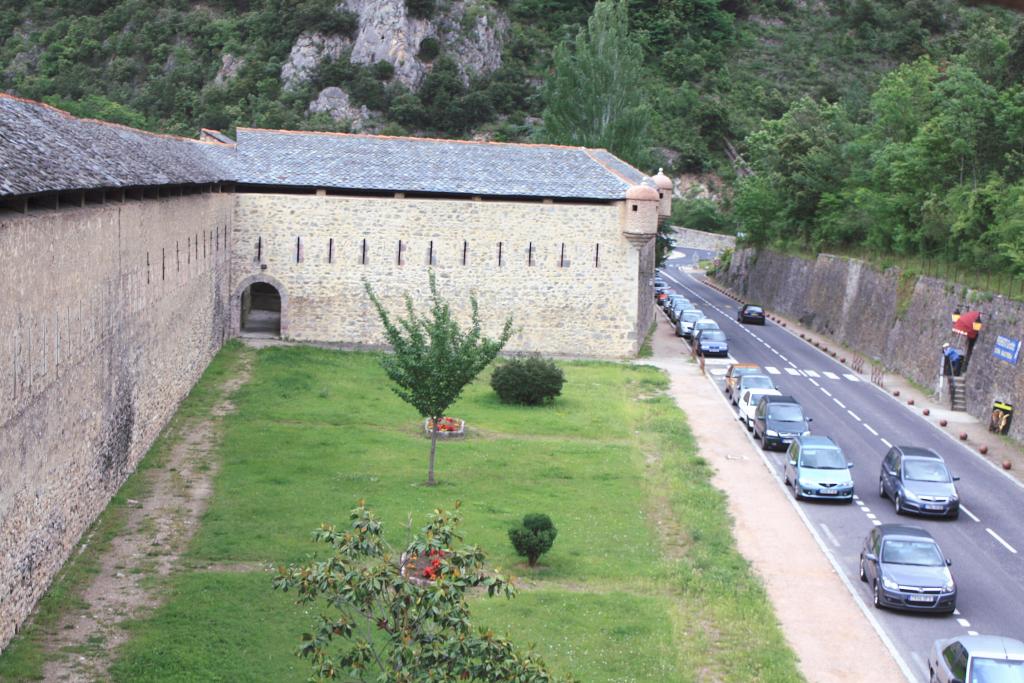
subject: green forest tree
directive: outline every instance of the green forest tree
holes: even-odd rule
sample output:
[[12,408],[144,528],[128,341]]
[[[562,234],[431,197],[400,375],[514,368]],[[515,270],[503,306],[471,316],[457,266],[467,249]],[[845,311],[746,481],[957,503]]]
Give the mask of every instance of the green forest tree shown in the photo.
[[574,42],[564,41],[554,51],[553,72],[544,89],[544,139],[551,143],[604,148],[634,164],[641,164],[648,149],[647,128],[650,112],[645,93],[643,55],[641,47],[628,32],[628,3],[624,0],[600,0],[595,6],[587,26],[579,31]]
[[512,316],[507,317],[497,340],[482,335],[482,326],[475,294],[470,297],[471,319],[468,331],[463,331],[453,316],[449,303],[438,293],[434,271],[429,272],[430,312],[428,316],[417,315],[411,295],[405,294],[406,316],[394,321],[368,282],[363,283],[383,326],[386,339],[393,351],[381,357],[381,364],[388,376],[396,385],[393,389],[398,396],[418,410],[421,416],[430,419],[432,425],[427,484],[435,485],[435,461],[439,424],[446,411],[458,398],[463,390],[499,353],[513,333]]

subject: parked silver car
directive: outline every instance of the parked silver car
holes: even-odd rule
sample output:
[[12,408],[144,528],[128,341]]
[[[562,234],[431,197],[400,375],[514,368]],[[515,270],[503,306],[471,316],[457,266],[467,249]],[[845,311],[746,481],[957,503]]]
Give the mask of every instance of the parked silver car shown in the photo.
[[866,538],[860,554],[859,578],[871,587],[874,606],[917,611],[952,613],[956,609],[957,587],[949,568],[951,561],[944,556],[937,543],[927,531],[918,527],[896,524],[884,524],[873,528]]
[[676,326],[676,335],[689,339],[692,337],[693,327],[694,323],[698,320],[705,318],[704,312],[699,309],[694,308],[683,311],[678,320]]
[[849,471],[854,465],[847,461],[841,449],[827,436],[809,435],[795,437],[789,447],[784,472],[784,482],[792,486],[794,495],[797,499],[841,500],[848,503],[853,503],[854,483]]
[[923,515],[945,516],[955,519],[959,516],[960,498],[954,482],[960,478],[951,475],[942,458],[931,449],[911,446],[892,446],[883,459],[879,479],[879,496],[893,499],[896,513],[912,512]]
[[981,635],[967,635],[949,639],[941,639],[934,642],[928,659],[929,679],[932,683],[1020,683],[1024,680],[1024,642],[1003,636]]

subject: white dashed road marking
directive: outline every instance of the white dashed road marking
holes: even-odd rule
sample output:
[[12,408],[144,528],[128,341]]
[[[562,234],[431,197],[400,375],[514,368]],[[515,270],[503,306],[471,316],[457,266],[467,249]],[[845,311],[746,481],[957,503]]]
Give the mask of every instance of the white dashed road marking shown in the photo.
[[766,366],[765,369],[769,374],[776,375],[781,374],[781,371],[777,368],[773,366]]
[[980,522],[980,519],[965,507],[961,503],[960,510],[963,512],[975,522]]
[[830,379],[836,380],[840,379],[838,375],[832,372],[827,371],[823,371],[822,374],[826,377]]
[[855,375],[850,373],[845,373],[843,376],[848,380],[854,382],[860,382],[859,378]]
[[797,376],[801,375],[801,372],[797,369],[789,367],[785,368],[784,369],[788,374],[793,376]]
[[884,438],[880,438],[881,442],[887,447],[891,448],[893,444]]
[[958,624],[964,628],[968,628],[970,626],[970,622],[967,620],[963,618],[958,618],[957,620]]
[[816,387],[819,387],[820,389],[820,385],[814,379],[808,378],[808,381]]
[[869,425],[866,423],[864,423],[864,427],[875,436],[878,436],[878,432]]
[[846,405],[842,403],[838,398],[833,397],[833,401],[842,408],[846,410]]
[[809,377],[817,378],[821,376],[816,371],[812,370],[805,370],[803,373]]
[[861,418],[851,410],[847,410],[848,414],[857,421],[860,422]]
[[980,634],[977,631],[969,630],[968,630],[967,634],[971,636],[976,636]]
[[821,391],[826,395],[830,397],[832,397],[832,395],[827,389],[823,388],[821,388]]
[[1017,555],[1017,550],[1010,545],[995,532],[990,528],[986,528],[986,531],[996,540],[1012,553]]

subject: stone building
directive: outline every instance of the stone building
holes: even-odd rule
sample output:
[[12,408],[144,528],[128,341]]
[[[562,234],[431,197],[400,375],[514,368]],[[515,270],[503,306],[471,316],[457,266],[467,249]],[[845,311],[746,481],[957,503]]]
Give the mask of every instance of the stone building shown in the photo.
[[199,141],[163,136],[71,116],[48,106],[0,94],[0,284],[9,301],[0,311],[0,540],[0,648],[10,639],[88,527],[134,468],[227,337],[246,331],[302,340],[378,345],[384,337],[362,287],[369,282],[388,304],[423,296],[431,267],[451,303],[462,307],[475,292],[485,320],[496,326],[511,312],[518,328],[508,350],[602,357],[634,355],[653,319],[653,240],[658,220],[670,214],[671,183],[662,173],[652,179],[605,151],[580,148],[239,129],[236,142],[215,131],[204,131]]

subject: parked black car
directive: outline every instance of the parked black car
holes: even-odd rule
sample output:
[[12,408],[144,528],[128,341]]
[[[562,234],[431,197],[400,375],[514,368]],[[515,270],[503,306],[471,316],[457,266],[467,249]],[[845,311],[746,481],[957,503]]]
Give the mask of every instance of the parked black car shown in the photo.
[[896,513],[912,512],[924,515],[945,516],[955,519],[959,516],[960,498],[954,482],[960,478],[951,475],[940,455],[928,448],[908,446],[893,446],[883,459],[879,479],[879,496],[893,499]]
[[740,308],[736,319],[741,323],[747,323],[765,325],[766,321],[765,313],[762,307],[756,305],[746,304]]
[[945,557],[937,543],[927,531],[918,527],[898,524],[884,524],[873,528],[866,538],[860,556],[859,577],[871,587],[874,606],[919,611],[952,613],[956,609],[957,588],[949,569],[951,561]]
[[766,395],[760,401],[755,411],[753,429],[754,437],[761,440],[763,449],[784,448],[798,436],[805,436],[810,434],[809,424],[811,419],[804,415],[802,407],[794,397],[789,395]]

